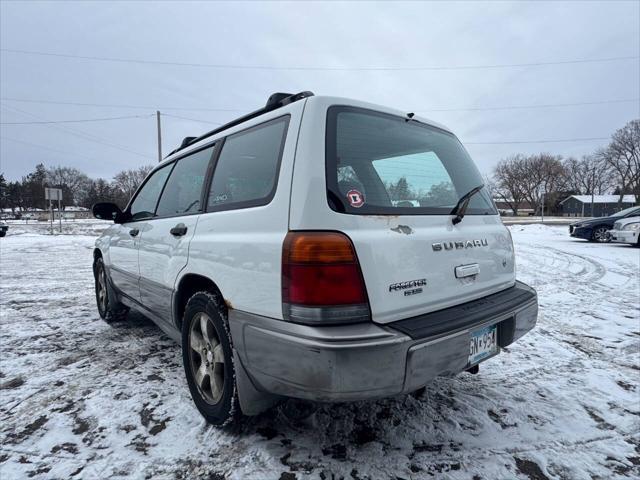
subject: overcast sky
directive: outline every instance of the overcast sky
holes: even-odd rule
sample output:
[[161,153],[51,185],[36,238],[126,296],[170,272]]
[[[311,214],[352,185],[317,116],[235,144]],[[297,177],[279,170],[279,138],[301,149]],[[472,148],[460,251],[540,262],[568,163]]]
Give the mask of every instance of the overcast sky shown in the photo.
[[[201,122],[162,115],[164,153],[176,147],[184,136],[196,135],[263,105],[270,93],[310,90],[318,94],[350,97],[415,112],[447,125],[460,137],[483,172],[488,172],[498,160],[512,153],[548,152],[579,157],[605,144],[607,140],[585,140],[557,143],[479,144],[483,142],[508,142],[608,137],[629,120],[640,117],[640,1],[607,2],[335,3],[52,2],[0,2],[0,48],[70,55],[168,62],[269,67],[264,69],[196,67],[79,59],[1,51],[1,173],[14,180],[31,171],[36,164],[74,166],[95,177],[111,178],[117,171],[157,161],[155,110]],[[526,64],[614,58],[635,57],[620,60],[502,68],[445,69],[410,69],[416,67],[448,67]],[[6,122],[87,119],[143,115],[146,117],[95,122],[48,125],[10,125]],[[589,105],[499,109],[486,108],[578,103],[601,102]],[[110,105],[106,106],[62,105],[44,101]],[[291,69],[274,67],[327,67],[323,69]],[[365,70],[354,67],[379,67],[385,69]]]

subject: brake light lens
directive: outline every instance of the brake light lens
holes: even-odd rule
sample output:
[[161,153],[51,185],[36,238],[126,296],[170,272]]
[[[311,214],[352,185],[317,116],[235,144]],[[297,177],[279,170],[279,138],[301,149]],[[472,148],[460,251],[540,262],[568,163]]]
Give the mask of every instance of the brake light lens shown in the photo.
[[351,241],[346,235],[336,232],[288,232],[283,245],[282,270],[282,290],[283,312],[285,319],[295,322],[311,324],[334,324],[366,321],[370,319],[369,306],[365,287],[357,257]]

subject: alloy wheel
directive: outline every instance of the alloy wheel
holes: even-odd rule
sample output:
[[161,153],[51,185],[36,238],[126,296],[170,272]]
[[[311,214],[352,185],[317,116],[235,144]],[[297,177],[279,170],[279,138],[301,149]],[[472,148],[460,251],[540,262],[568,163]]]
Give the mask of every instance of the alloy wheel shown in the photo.
[[190,365],[195,382],[202,397],[207,403],[214,405],[218,403],[222,397],[224,388],[224,355],[223,348],[212,320],[205,312],[197,313],[191,324],[189,335],[190,359]]
[[593,235],[595,240],[598,242],[604,243],[605,242],[609,242],[609,236],[606,228],[604,227],[599,227],[594,231]]

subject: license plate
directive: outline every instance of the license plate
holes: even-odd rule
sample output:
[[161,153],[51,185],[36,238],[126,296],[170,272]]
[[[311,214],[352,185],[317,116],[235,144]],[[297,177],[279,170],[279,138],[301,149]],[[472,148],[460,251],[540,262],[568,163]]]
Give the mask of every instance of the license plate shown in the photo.
[[493,355],[497,352],[497,327],[495,325],[471,332],[470,347],[468,361],[469,365],[475,364]]

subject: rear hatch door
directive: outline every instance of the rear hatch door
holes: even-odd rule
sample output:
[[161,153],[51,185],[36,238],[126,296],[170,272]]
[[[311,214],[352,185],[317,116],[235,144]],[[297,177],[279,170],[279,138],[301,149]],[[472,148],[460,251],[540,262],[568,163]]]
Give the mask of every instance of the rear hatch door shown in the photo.
[[461,197],[484,182],[465,149],[454,135],[445,129],[406,117],[351,106],[333,106],[327,109],[326,138],[326,192],[330,219],[326,222],[331,228],[345,232],[354,243],[364,277],[374,322],[385,323],[437,310],[476,299],[509,287],[515,282],[512,242],[485,188],[472,196],[464,219],[454,226],[451,213]]

